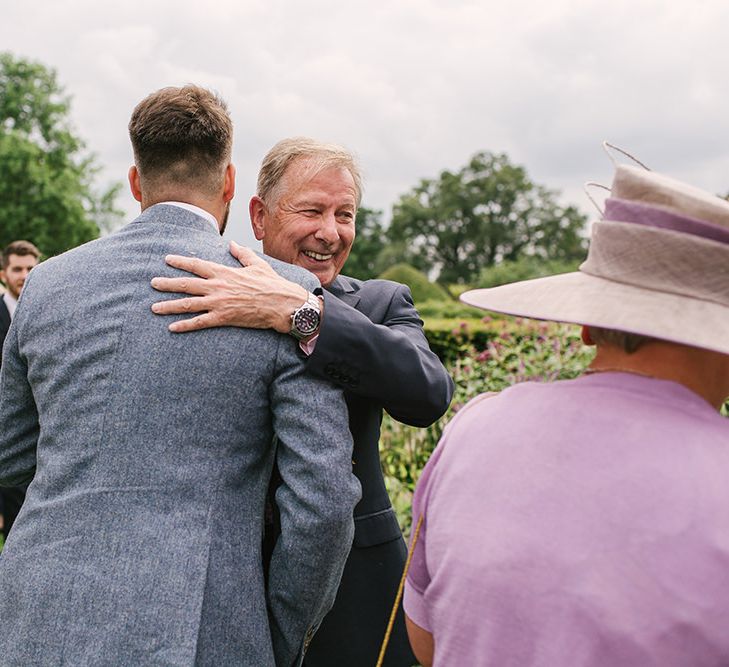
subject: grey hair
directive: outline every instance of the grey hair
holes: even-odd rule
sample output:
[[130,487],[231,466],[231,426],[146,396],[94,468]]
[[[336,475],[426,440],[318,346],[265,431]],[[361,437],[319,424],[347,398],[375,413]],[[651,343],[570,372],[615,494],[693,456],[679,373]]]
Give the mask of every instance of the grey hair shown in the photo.
[[307,175],[312,178],[324,170],[334,167],[340,167],[348,170],[354,182],[356,204],[359,208],[362,196],[362,175],[354,154],[340,145],[324,143],[307,137],[294,137],[278,141],[264,158],[257,179],[257,195],[268,208],[275,206],[281,195],[281,185],[287,169],[297,160],[306,159],[308,163],[306,169]]

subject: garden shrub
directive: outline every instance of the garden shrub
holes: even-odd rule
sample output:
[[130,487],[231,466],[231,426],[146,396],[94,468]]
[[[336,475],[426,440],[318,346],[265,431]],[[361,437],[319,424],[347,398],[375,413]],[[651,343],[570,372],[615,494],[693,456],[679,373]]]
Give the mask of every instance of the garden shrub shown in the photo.
[[469,306],[455,299],[448,299],[444,300],[430,300],[417,302],[417,308],[420,315],[424,320],[433,319],[446,319],[481,320],[485,312],[481,309]]
[[535,329],[549,325],[533,321],[526,325],[527,320],[500,315],[492,316],[488,314],[478,319],[443,318],[439,319],[423,318],[425,322],[425,333],[431,348],[447,366],[474,350],[487,350],[488,343],[500,337],[512,337],[517,341],[524,337],[532,337]]
[[393,281],[405,284],[410,288],[414,302],[418,304],[425,301],[434,300],[447,301],[452,299],[445,289],[429,280],[425,274],[406,263],[399,263],[392,266],[382,273],[379,278]]
[[476,286],[486,288],[519,281],[575,271],[582,261],[547,260],[534,256],[526,256],[514,261],[505,261],[482,270]]
[[425,334],[431,349],[441,360],[446,365],[453,364],[458,359],[466,355],[473,349],[485,350],[489,342],[500,334],[499,329],[490,326],[482,320],[444,319],[425,319]]

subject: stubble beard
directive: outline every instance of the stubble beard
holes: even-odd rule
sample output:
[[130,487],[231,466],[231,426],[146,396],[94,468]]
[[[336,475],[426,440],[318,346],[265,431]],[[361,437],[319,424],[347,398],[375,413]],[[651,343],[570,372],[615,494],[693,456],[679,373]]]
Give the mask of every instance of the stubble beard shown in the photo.
[[222,237],[227,227],[231,204],[231,200],[226,203],[225,209],[219,226],[219,232]]

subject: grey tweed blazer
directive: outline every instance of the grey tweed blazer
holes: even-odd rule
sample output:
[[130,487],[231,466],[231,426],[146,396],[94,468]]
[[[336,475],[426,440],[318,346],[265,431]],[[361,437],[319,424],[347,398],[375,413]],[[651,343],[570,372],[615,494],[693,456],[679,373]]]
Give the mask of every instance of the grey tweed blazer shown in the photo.
[[[152,315],[150,305],[160,297],[150,286],[152,276],[178,273],[164,264],[165,253],[191,254],[233,266],[238,265],[209,221],[178,207],[158,204],[116,233],[44,262],[31,272],[9,332],[0,378],[0,485],[13,485],[32,479],[27,498],[0,559],[0,663],[4,666],[63,665],[256,666],[298,664],[314,629],[331,606],[352,539],[352,513],[361,491],[351,471],[352,442],[342,392],[308,374],[295,340],[272,331],[220,328],[176,336],[167,330],[170,319]],[[283,532],[274,552],[268,581],[264,581],[260,553],[265,493],[275,457],[284,482],[277,494]],[[304,270],[271,261],[284,276],[312,289],[317,280]],[[277,452],[271,445],[274,430],[279,440]]]

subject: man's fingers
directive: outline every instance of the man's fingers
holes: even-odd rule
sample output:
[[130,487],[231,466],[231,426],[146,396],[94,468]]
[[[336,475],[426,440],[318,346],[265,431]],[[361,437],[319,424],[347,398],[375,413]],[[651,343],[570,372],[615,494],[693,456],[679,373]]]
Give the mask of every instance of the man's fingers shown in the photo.
[[210,278],[216,276],[222,268],[224,270],[227,267],[208,261],[197,258],[174,255],[166,255],[165,260],[169,266],[176,268],[192,273],[202,278]]
[[208,311],[209,305],[205,299],[200,297],[190,297],[157,302],[152,305],[152,311],[159,315],[167,315],[201,313],[197,316],[173,322],[168,327],[171,332],[181,333],[223,325],[220,317]]
[[151,286],[155,289],[162,292],[168,292],[185,293],[199,296],[209,294],[211,290],[209,283],[205,279],[199,278],[192,278],[178,277],[174,278],[154,277],[151,282]]
[[267,262],[256,254],[253,250],[247,247],[239,245],[234,241],[230,241],[230,253],[244,266],[249,266],[259,264],[267,264]]
[[220,323],[214,315],[210,313],[205,313],[195,317],[174,322],[169,325],[169,330],[174,333],[183,333],[192,331],[220,326]]
[[193,313],[207,311],[209,307],[205,300],[199,297],[191,297],[187,298],[183,298],[157,302],[152,305],[152,310],[155,314],[162,315]]

